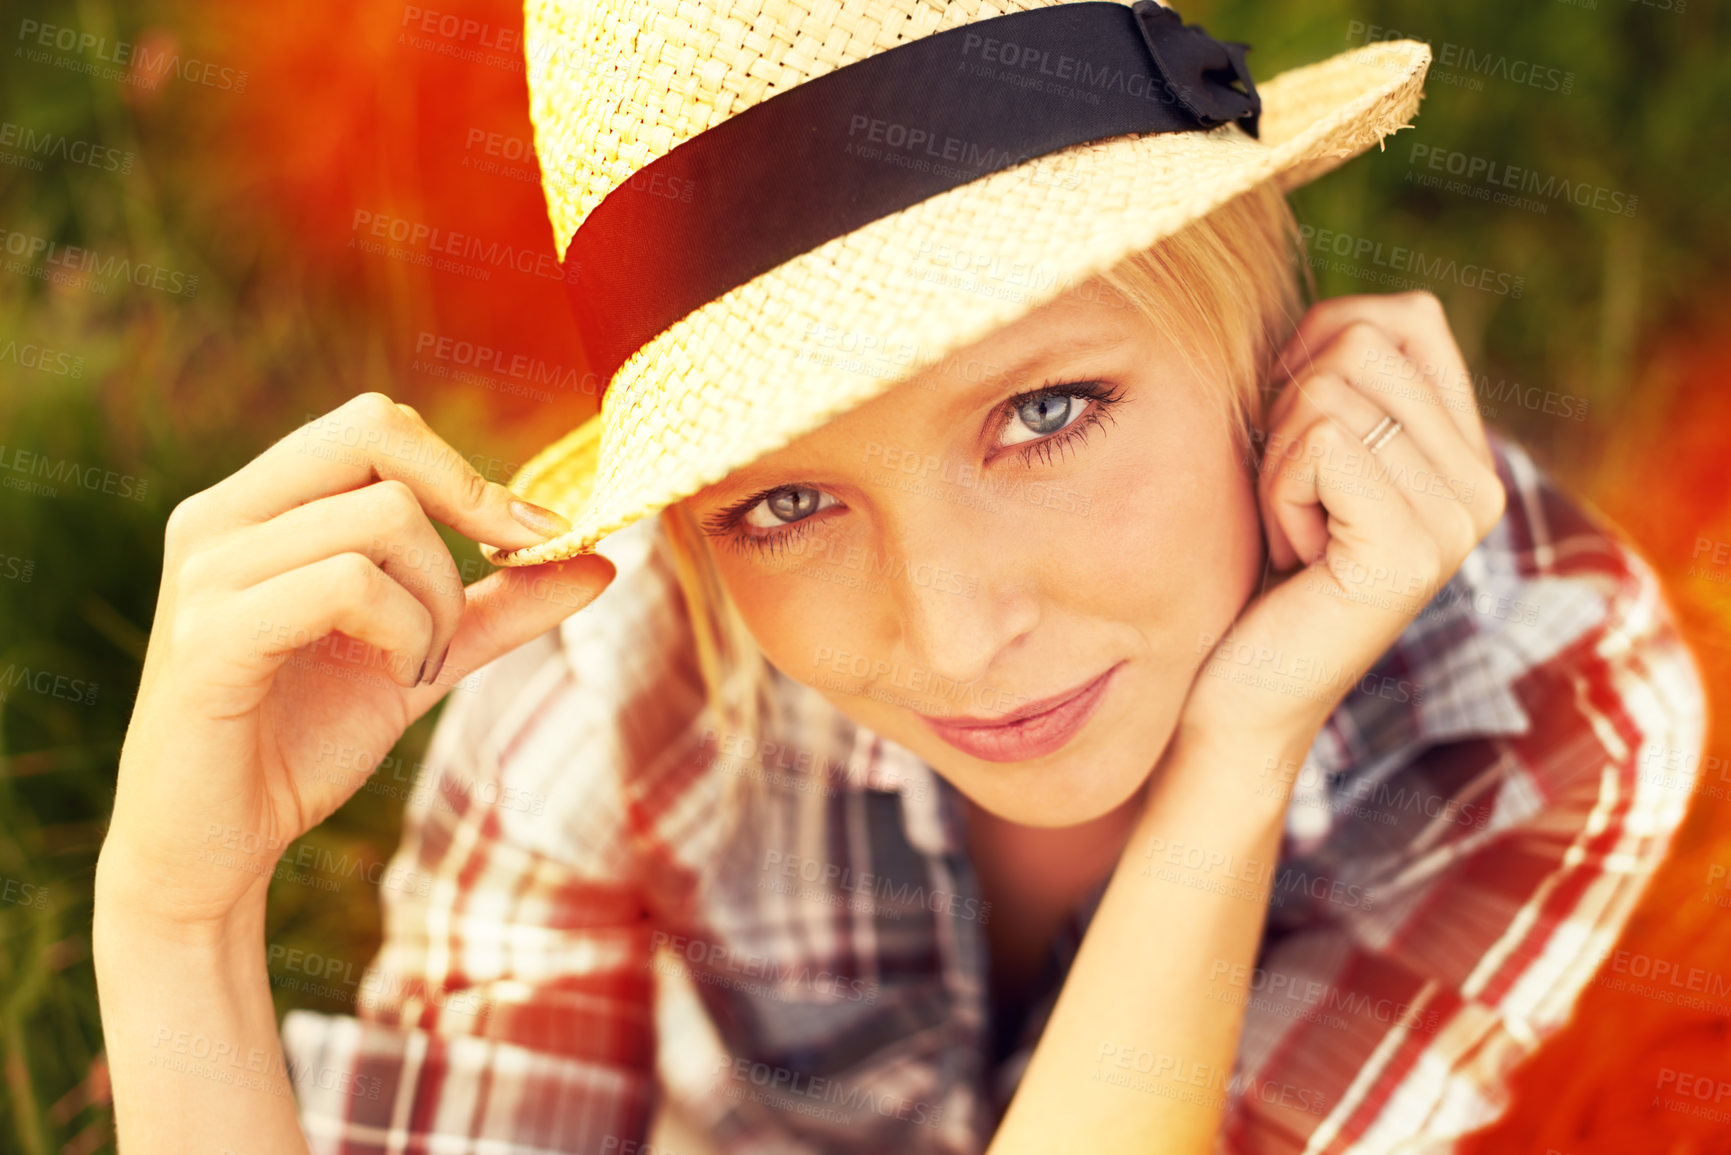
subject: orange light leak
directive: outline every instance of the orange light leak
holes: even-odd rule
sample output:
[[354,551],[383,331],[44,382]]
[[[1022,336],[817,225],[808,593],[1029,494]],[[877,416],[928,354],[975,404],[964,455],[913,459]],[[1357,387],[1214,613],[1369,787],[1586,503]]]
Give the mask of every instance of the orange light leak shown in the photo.
[[251,208],[251,225],[277,237],[322,280],[317,290],[367,311],[388,335],[393,366],[411,368],[397,381],[372,384],[412,403],[457,387],[473,394],[499,427],[532,422],[523,443],[543,444],[595,411],[597,390],[575,335],[541,185],[529,116],[520,3],[503,0],[436,0],[430,4],[355,5],[336,0],[311,0],[290,7],[204,4],[180,23],[199,30],[207,52],[250,73],[245,94],[197,102],[210,131],[192,146],[207,149],[213,201],[228,218],[238,203]]

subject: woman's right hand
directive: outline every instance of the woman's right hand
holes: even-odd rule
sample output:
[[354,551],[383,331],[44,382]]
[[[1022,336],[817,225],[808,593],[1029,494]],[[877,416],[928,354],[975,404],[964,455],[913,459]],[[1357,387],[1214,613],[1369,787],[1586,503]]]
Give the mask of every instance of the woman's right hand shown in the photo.
[[161,587],[135,707],[120,757],[114,812],[97,867],[97,902],[164,925],[220,928],[242,902],[261,902],[278,859],[291,842],[327,817],[356,791],[409,725],[470,672],[543,632],[591,601],[613,579],[613,565],[598,555],[499,571],[467,587],[429,516],[473,539],[508,548],[535,544],[568,528],[558,514],[528,506],[528,525],[512,512],[521,503],[502,485],[485,479],[410,408],[374,391],[363,394],[280,440],[236,473],[179,503],[168,520]]

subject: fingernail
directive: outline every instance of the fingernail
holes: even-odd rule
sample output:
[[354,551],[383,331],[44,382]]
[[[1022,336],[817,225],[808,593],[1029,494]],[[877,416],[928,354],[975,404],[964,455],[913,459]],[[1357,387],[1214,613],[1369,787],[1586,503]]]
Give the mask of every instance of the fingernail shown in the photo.
[[572,525],[567,519],[555,511],[514,497],[508,504],[508,510],[515,520],[545,537],[550,538],[571,531]]
[[436,682],[448,655],[450,644],[448,641],[446,645],[442,650],[438,658],[426,680],[430,683]]

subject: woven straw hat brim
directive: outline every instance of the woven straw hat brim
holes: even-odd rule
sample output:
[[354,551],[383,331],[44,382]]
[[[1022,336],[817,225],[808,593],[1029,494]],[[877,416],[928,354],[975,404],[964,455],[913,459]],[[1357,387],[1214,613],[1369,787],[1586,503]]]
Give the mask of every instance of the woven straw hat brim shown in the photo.
[[1263,106],[1259,141],[1230,124],[1205,132],[1129,135],[1067,148],[958,186],[802,254],[699,308],[632,354],[611,382],[600,414],[529,459],[508,488],[571,519],[570,533],[508,553],[484,544],[482,554],[498,566],[534,564],[586,553],[603,537],[690,495],[866,401],[1268,180],[1288,191],[1322,175],[1409,123],[1420,102],[1431,51],[1419,41],[1389,41],[1361,47],[1258,84]]

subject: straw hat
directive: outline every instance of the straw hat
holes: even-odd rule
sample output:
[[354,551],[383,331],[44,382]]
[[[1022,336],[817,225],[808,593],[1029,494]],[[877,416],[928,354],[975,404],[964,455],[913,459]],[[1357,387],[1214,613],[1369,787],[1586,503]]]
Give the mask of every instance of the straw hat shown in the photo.
[[[1156,5],[990,0],[526,0],[524,39],[531,112],[547,204],[586,347],[607,384],[600,414],[532,457],[508,483],[511,491],[569,517],[571,532],[515,552],[482,546],[490,562],[520,566],[570,557],[890,388],[1269,179],[1287,191],[1331,170],[1409,122],[1418,105],[1431,52],[1419,41],[1381,41],[1251,84],[1240,45],[1219,43]],[[1120,39],[1165,73],[1162,114],[1209,112],[1186,130],[1135,131],[1025,151],[1025,158],[925,195],[920,150],[861,93],[903,109],[934,92],[932,109],[984,136],[1022,131],[1025,122],[1101,115],[1088,83],[1112,95],[1125,85],[1086,65],[1064,67],[1063,35],[1089,45]],[[829,141],[852,165],[806,181],[799,223],[736,208],[764,201],[764,179],[794,168],[814,135],[780,122],[826,107],[844,93],[848,141]],[[787,253],[787,236],[882,190],[917,201]],[[944,44],[977,76],[961,97],[933,62]],[[918,82],[880,83],[913,44],[929,54]],[[676,167],[709,145],[708,168]],[[1053,32],[1061,19],[1097,23]],[[726,139],[717,126],[758,130]]]

